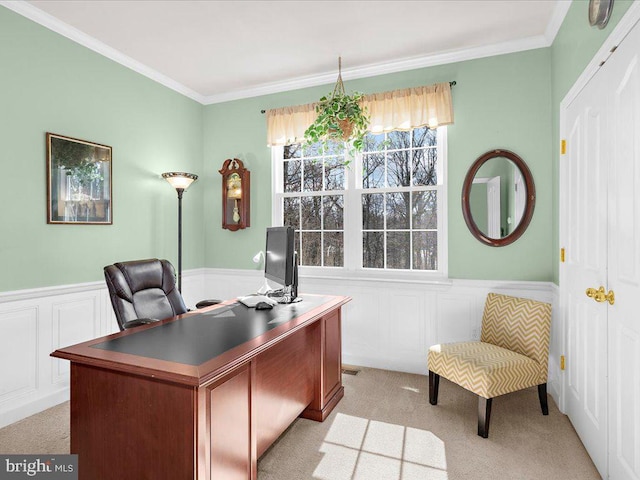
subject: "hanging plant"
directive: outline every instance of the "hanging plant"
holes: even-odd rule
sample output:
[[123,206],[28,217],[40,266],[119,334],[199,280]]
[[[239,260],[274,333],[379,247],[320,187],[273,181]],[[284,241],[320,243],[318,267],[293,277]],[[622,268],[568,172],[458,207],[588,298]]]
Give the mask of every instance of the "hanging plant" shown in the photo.
[[360,105],[364,94],[355,91],[352,95],[346,95],[341,75],[341,58],[339,58],[339,73],[337,82],[333,92],[330,96],[322,96],[315,108],[318,117],[306,130],[304,136],[304,142],[307,146],[319,142],[326,146],[331,141],[339,141],[349,142],[352,150],[361,151],[364,145],[364,137],[368,130],[370,121],[366,109]]

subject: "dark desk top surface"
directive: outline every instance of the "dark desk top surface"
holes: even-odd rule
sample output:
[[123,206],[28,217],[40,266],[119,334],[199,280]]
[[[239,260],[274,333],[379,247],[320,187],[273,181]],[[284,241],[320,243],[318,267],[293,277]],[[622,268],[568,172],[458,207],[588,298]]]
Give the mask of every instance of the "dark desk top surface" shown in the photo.
[[284,323],[294,319],[326,302],[329,298],[322,296],[303,296],[303,302],[277,305],[272,310],[258,310],[235,303],[197,314],[192,315],[129,335],[111,339],[91,346],[93,348],[157,359],[177,363],[197,366]]

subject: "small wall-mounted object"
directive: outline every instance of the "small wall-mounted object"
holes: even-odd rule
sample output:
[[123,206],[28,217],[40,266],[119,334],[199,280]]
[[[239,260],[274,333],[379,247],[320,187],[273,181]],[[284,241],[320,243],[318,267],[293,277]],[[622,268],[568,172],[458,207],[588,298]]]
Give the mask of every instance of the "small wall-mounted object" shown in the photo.
[[249,170],[245,169],[242,161],[234,158],[225,160],[222,169],[218,170],[222,177],[222,228],[228,229],[232,231],[246,228],[250,226],[250,174]]
[[613,8],[614,0],[589,0],[588,12],[589,22],[591,26],[595,26],[600,29],[604,29],[610,18]]

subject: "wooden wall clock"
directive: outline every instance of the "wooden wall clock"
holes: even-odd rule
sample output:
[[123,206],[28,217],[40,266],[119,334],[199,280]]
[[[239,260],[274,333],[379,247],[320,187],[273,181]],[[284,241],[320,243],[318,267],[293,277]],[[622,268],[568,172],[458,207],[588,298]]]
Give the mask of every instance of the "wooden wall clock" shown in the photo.
[[250,226],[250,172],[244,166],[242,161],[234,158],[225,160],[223,165],[219,172],[222,176],[222,228],[234,231],[246,228]]

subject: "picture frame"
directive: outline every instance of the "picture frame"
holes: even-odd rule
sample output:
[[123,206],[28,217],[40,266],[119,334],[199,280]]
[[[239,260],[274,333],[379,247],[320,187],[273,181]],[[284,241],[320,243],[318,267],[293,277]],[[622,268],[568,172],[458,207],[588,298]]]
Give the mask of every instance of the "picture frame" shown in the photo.
[[53,133],[47,131],[46,136],[47,192],[47,224],[71,224],[112,225],[112,147]]

